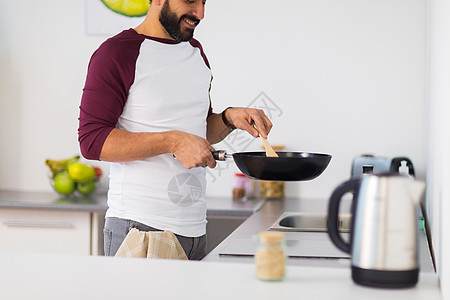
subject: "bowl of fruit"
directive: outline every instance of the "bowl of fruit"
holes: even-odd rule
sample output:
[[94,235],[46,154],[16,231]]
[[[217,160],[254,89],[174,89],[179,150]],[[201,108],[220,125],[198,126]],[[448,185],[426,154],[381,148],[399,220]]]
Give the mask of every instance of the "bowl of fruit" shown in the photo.
[[45,162],[49,169],[49,176],[50,184],[57,193],[64,197],[73,196],[78,194],[82,196],[87,196],[93,193],[96,189],[102,174],[102,169],[97,166],[92,166],[84,162],[80,161],[80,155],[69,158],[60,160],[48,159]]

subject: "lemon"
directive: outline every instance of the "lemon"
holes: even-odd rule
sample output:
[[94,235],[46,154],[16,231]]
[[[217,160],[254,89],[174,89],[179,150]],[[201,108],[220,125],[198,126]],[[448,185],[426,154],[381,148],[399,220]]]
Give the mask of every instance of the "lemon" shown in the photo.
[[130,17],[138,17],[145,16],[148,10],[150,5],[148,0],[101,0],[105,5],[107,7],[113,11],[119,14]]
[[69,166],[68,171],[71,178],[76,182],[87,182],[95,178],[96,174],[93,168],[85,164],[79,162],[75,162]]

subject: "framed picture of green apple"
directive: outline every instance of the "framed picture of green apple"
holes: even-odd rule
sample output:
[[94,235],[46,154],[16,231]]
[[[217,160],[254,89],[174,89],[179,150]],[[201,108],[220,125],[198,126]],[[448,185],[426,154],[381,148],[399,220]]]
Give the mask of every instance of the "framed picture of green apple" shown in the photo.
[[87,35],[110,36],[114,35],[122,31],[122,30],[135,27],[141,23],[145,17],[149,7],[149,0],[85,0],[85,30]]

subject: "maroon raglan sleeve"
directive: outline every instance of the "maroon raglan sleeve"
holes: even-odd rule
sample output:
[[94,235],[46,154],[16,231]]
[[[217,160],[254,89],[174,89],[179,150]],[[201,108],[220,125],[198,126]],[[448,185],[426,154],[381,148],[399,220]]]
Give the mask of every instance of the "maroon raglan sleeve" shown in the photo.
[[[200,42],[194,38],[189,41],[192,46],[200,49],[200,53],[207,67],[210,69],[210,65],[206,55]],[[210,98],[210,104],[207,116],[208,117],[213,114],[212,104]],[[213,78],[211,75],[211,81],[212,83]],[[211,89],[211,86],[210,87]]]
[[129,89],[134,80],[135,68],[135,63],[139,54],[139,50],[142,40],[136,39],[133,40],[126,36],[126,31],[117,36],[108,40],[100,46],[92,56],[89,63],[87,75],[81,101],[79,119],[78,137],[81,153],[86,159],[99,160],[101,151],[104,143],[108,135],[115,127],[124,107],[128,95]]

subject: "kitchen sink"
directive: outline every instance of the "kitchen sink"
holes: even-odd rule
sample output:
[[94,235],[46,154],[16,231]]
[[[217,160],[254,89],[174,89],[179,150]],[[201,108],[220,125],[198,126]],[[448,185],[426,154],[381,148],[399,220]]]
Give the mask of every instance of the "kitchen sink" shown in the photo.
[[[328,237],[327,230],[327,214],[323,213],[313,213],[289,212],[283,213],[268,230],[274,231],[295,232],[304,232],[307,234],[286,234],[286,253],[288,257],[295,258],[314,258],[349,259],[349,254],[343,252],[333,245]],[[258,246],[256,239],[244,238],[235,238],[219,252],[219,255],[226,256],[253,256]],[[342,238],[347,242],[349,239],[349,235],[351,218],[351,214],[339,214],[339,229],[342,234]]]
[[[312,213],[290,212],[284,212],[277,220],[268,230],[281,231],[304,232],[327,232],[327,214],[319,213],[314,214]],[[344,232],[350,232],[351,214],[340,214],[338,217],[338,225],[339,231]]]

